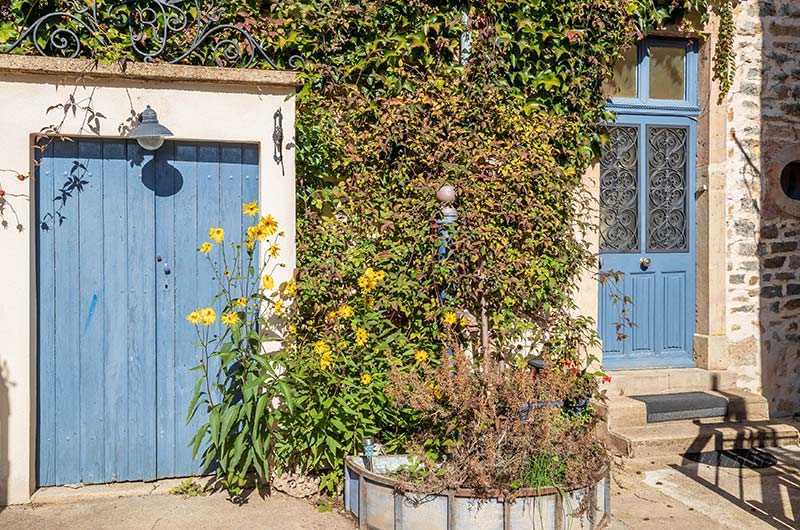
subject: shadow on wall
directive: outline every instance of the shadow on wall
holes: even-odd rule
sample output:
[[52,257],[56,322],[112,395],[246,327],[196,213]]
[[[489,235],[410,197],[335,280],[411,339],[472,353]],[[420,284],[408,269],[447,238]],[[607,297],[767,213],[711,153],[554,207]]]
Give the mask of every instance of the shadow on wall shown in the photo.
[[9,447],[10,442],[9,435],[10,407],[9,396],[9,389],[14,384],[8,380],[8,368],[5,361],[0,361],[0,510],[1,512],[8,503],[8,493],[4,483],[10,472]]
[[[785,165],[800,158],[800,4],[795,0],[774,0],[766,2],[749,1],[749,12],[758,15],[763,42],[761,47],[760,126],[760,171],[754,172],[761,184],[758,241],[756,248],[760,277],[758,313],[762,393],[769,400],[770,414],[774,417],[788,416],[800,412],[800,288],[800,247],[800,202],[789,197],[781,185],[781,173]],[[741,92],[748,93],[744,80]]]

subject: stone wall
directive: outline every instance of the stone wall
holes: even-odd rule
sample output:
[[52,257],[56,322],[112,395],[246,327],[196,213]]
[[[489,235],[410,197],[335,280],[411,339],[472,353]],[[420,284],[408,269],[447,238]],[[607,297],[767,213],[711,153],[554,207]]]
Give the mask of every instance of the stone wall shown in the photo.
[[800,410],[800,254],[797,247],[800,236],[800,205],[781,207],[787,200],[779,186],[780,170],[785,162],[800,159],[800,95],[800,3],[795,0],[744,0],[735,8],[737,35],[735,39],[737,74],[728,103],[727,171],[727,327],[730,367],[737,372],[740,386],[763,394],[768,398],[772,416],[788,415]]

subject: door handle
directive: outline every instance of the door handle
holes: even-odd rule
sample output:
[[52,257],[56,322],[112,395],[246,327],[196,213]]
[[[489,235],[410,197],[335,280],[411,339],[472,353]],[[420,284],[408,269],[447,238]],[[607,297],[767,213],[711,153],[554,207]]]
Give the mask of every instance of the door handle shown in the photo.
[[651,260],[650,258],[645,256],[645,257],[640,258],[640,268],[643,270],[647,270],[651,264]]
[[168,275],[171,273],[171,269],[168,262],[165,262],[164,267],[164,272],[167,276]]

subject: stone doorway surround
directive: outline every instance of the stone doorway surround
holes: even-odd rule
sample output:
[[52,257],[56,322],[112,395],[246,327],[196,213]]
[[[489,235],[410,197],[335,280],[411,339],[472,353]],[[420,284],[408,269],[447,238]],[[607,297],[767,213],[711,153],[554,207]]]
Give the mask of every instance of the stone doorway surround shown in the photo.
[[[202,140],[259,144],[260,173],[259,199],[262,210],[273,214],[287,235],[280,256],[286,267],[276,271],[276,281],[286,281],[293,272],[295,261],[294,117],[297,80],[295,72],[219,68],[161,64],[129,63],[125,66],[98,64],[90,60],[37,57],[0,54],[0,168],[33,174],[33,137],[44,127],[61,119],[61,110],[46,112],[47,107],[65,102],[73,90],[77,101],[92,97],[94,108],[107,117],[100,120],[99,135],[83,125],[83,114],[67,115],[62,132],[67,135],[120,137],[120,129],[148,104],[158,111],[160,121],[170,128],[178,140]],[[4,178],[3,218],[9,225],[0,228],[0,275],[2,282],[0,309],[0,493],[0,505],[29,502],[36,483],[37,413],[37,375],[36,268],[33,195],[35,188],[31,179]],[[279,108],[283,117],[283,164],[273,161],[274,115]]]

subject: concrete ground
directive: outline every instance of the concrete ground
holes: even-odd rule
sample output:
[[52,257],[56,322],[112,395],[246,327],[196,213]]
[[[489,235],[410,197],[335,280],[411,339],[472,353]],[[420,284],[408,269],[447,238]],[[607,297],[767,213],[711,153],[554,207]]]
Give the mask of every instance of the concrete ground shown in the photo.
[[719,467],[685,460],[653,471],[643,471],[632,463],[615,472],[612,493],[612,507],[613,519],[609,530],[676,530],[691,529],[714,530],[800,530],[800,446],[763,449],[775,457],[775,464],[761,469]]
[[[612,520],[607,530],[783,530],[800,529],[800,446],[765,450],[775,457],[774,464],[762,469],[728,468],[686,461],[649,471],[630,463],[615,471],[612,490]],[[167,492],[181,481],[165,481],[157,483],[140,483],[70,488],[50,488],[37,492],[31,505],[0,508],[0,530],[251,530],[255,528],[269,530],[353,530],[354,522],[337,511],[321,513],[309,502],[277,494],[265,500],[253,494],[243,505],[232,504],[225,493],[186,498]]]

